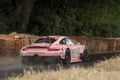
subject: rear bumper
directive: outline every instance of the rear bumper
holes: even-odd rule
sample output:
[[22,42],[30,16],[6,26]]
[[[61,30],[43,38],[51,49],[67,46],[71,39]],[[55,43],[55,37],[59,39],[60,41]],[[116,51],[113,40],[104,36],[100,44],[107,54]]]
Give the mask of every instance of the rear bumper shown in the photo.
[[52,56],[55,57],[60,56],[60,51],[38,51],[34,52],[30,51],[32,52],[24,51],[20,51],[20,55],[23,56],[36,56],[34,55],[46,57]]
[[52,63],[59,63],[61,60],[62,59],[58,56],[54,57],[56,56],[24,56],[20,57],[24,60],[27,60],[28,63],[37,63],[35,62],[42,63],[47,63],[45,62],[49,63],[47,62]]

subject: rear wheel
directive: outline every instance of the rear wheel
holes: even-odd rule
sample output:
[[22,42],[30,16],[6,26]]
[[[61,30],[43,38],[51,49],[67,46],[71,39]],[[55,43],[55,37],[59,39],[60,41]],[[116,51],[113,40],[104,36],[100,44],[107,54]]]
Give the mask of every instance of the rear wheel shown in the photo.
[[70,66],[71,62],[70,63],[71,59],[70,50],[68,49],[66,49],[65,55],[65,59],[63,60],[63,64],[69,66]]
[[80,59],[84,62],[88,60],[88,51],[86,47],[83,52],[83,53],[80,54]]

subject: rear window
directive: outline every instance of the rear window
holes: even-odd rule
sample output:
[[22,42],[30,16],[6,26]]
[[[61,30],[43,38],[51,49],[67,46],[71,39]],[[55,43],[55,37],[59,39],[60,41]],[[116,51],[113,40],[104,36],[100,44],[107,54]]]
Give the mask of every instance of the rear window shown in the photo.
[[34,43],[53,43],[57,40],[50,38],[39,38],[41,39],[37,39]]

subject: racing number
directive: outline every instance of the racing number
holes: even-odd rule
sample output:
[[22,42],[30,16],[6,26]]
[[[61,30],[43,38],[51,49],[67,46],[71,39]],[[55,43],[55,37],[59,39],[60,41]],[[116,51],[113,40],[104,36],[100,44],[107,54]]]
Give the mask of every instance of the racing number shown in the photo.
[[76,57],[80,54],[78,54],[79,52],[77,48],[75,48],[74,50],[74,54]]

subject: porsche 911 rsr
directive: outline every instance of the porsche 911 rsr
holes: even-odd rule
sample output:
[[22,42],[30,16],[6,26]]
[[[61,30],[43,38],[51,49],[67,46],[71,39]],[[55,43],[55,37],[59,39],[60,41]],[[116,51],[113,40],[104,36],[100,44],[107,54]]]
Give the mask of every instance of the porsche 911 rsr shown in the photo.
[[39,38],[31,44],[23,47],[20,52],[20,55],[22,60],[22,64],[26,64],[31,62],[35,60],[37,60],[42,63],[44,61],[49,62],[53,61],[57,61],[57,60],[65,64],[69,64],[75,62],[85,61],[87,58],[88,53],[87,48],[85,45],[81,45],[80,43],[76,44],[73,43],[71,39],[65,36],[44,36]]

